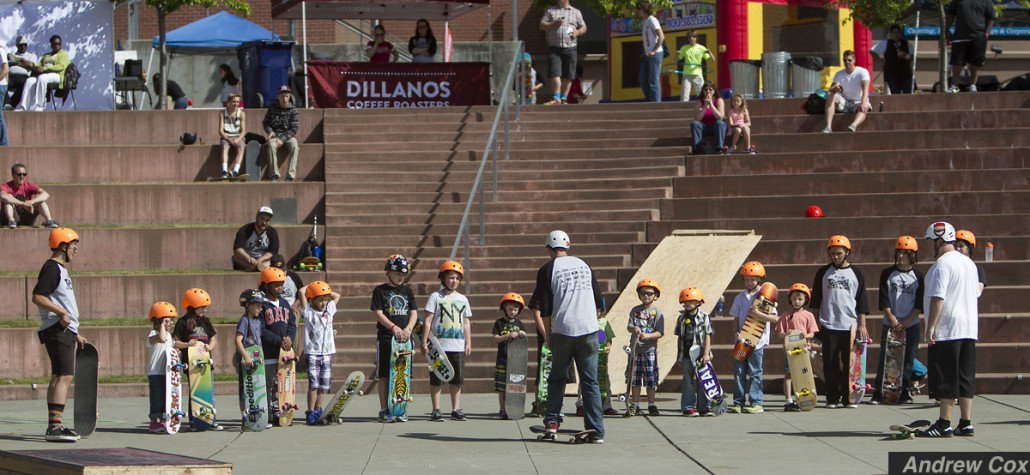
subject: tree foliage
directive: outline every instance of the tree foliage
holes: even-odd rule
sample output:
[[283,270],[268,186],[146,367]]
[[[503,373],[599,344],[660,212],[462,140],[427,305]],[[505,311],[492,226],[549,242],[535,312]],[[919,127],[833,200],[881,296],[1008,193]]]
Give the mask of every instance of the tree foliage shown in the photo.
[[859,20],[867,27],[879,27],[886,28],[898,21],[905,9],[912,5],[912,0],[834,0],[829,3],[829,8],[846,8],[850,10],[850,15],[843,22]]
[[[584,3],[600,16],[609,16],[621,18],[627,18],[636,15],[636,6],[637,0],[583,0]],[[654,5],[655,10],[671,7],[672,3],[671,0],[651,0],[652,5]],[[553,0],[533,0],[534,4],[543,10],[555,4]]]

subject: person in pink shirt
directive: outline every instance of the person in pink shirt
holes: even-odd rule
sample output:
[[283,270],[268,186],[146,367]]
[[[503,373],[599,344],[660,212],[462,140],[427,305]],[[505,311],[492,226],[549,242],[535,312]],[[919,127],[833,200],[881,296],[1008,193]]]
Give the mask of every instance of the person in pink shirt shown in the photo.
[[[811,292],[807,285],[800,283],[794,283],[788,292],[788,299],[792,308],[783,314],[777,322],[775,329],[778,339],[782,341],[791,330],[798,330],[805,334],[807,348],[811,350],[811,340],[819,330],[814,315],[805,308],[811,299]],[[784,392],[786,400],[784,412],[800,412],[800,408],[793,400],[790,370],[785,351],[784,356]]]
[[381,24],[375,26],[374,31],[374,41],[369,41],[366,46],[365,53],[370,62],[377,62],[381,63],[390,62],[398,62],[399,54],[390,42],[386,41],[385,36],[385,27]]
[[691,124],[692,145],[695,150],[705,134],[715,136],[716,140],[716,150],[722,150],[727,129],[725,109],[725,102],[716,92],[715,84],[711,81],[705,81],[697,101],[694,120]]
[[37,218],[41,213],[45,220],[44,226],[48,228],[55,228],[59,226],[52,218],[49,208],[46,203],[49,197],[47,192],[27,179],[27,168],[22,164],[18,163],[12,166],[12,180],[0,186],[0,200],[3,204],[4,212],[8,227],[14,229],[20,224],[24,226],[33,226]]

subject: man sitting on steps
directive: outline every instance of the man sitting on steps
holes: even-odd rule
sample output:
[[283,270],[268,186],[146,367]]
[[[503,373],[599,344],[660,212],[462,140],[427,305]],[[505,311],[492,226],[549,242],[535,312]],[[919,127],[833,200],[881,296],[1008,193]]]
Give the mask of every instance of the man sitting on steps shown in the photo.
[[845,69],[837,72],[828,93],[825,110],[826,125],[822,133],[832,133],[832,121],[835,112],[854,113],[856,119],[846,128],[853,133],[865,119],[867,114],[871,111],[868,94],[871,79],[868,71],[864,68],[856,66],[855,52],[848,50],[843,53]]

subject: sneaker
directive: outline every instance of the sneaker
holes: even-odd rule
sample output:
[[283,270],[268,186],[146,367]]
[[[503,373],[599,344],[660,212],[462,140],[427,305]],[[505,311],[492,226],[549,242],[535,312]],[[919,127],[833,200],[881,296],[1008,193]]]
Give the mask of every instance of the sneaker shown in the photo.
[[47,442],[74,442],[79,440],[80,436],[70,429],[62,427],[51,429],[47,429],[45,436]]
[[59,226],[57,222],[53,220],[49,220],[44,223],[44,227],[46,228],[55,229],[53,228],[58,228]]
[[508,420],[509,418],[508,414],[505,409],[501,409],[499,412],[499,418],[502,420]]
[[306,421],[306,425],[316,425],[318,421],[318,417],[314,411],[308,410],[309,411],[305,411]]
[[9,222],[7,226],[8,228],[12,229],[16,229],[17,227],[17,223],[15,222]]
[[589,436],[586,438],[586,442],[592,444],[602,444],[604,443],[604,439],[600,437],[596,436]]
[[833,402],[827,402],[825,406],[826,409],[834,409],[838,408],[838,404]]
[[576,409],[575,415],[580,417],[584,416],[584,410],[582,406],[577,406]]
[[832,133],[832,129],[829,127],[822,129],[822,133]]
[[285,178],[284,182],[288,182],[287,183],[295,181],[294,180],[294,179],[290,177],[286,177],[288,178]]
[[757,153],[757,149],[755,145],[751,145],[748,150],[748,153],[751,154],[755,154]]
[[685,410],[681,413],[685,416],[690,417],[698,417],[699,413],[695,410],[691,409],[687,410]]
[[742,406],[738,405],[735,404],[727,408],[727,412],[732,413],[738,413],[736,414],[742,413]]
[[460,408],[453,411],[452,411],[451,415],[451,419],[457,421],[467,421],[467,418],[461,409]]
[[784,408],[784,412],[799,412],[801,411],[799,406],[794,402],[791,402],[786,404]]
[[545,424],[545,433],[548,434],[557,434],[557,433],[559,426],[557,422],[552,421]]
[[873,405],[877,405],[881,404],[881,399],[875,396],[868,401],[868,404]]
[[715,413],[709,410],[704,410],[700,412],[700,415],[703,417],[714,417],[715,415]]
[[164,426],[160,421],[156,420],[150,420],[148,431],[152,433],[160,433],[164,432]]
[[317,419],[321,419],[323,415],[323,410],[322,408],[318,408],[314,411]]
[[620,415],[619,411],[611,407],[609,407],[603,411],[603,414],[607,416],[615,416]]
[[961,436],[972,437],[974,436],[974,428],[972,424],[967,424],[969,425],[961,426],[961,425],[955,429],[954,428],[953,434],[957,436]]
[[[857,404],[849,403],[843,407],[845,407],[851,409],[859,408]],[[839,405],[838,406],[839,408]]]
[[974,92],[972,93],[978,92],[977,86],[974,84],[970,84],[969,88],[969,92]]
[[271,429],[273,426],[273,424],[269,422],[270,423],[266,423],[265,429]]
[[276,177],[272,177],[270,181],[275,182],[279,182],[280,179],[277,175]]
[[443,421],[443,417],[441,411],[438,409],[434,409],[431,414],[430,419],[432,421]]
[[735,153],[736,151],[736,147],[734,146],[730,146],[732,147],[725,148],[725,153]]
[[849,131],[854,132],[856,131],[856,127],[854,125],[851,125],[847,126],[847,128]]
[[916,433],[916,437],[941,438],[949,438],[953,436],[953,431],[951,427],[941,427],[940,421],[937,421],[927,429]]
[[961,91],[957,85],[952,85],[948,92],[953,93],[957,93]]
[[224,179],[229,179],[233,177],[233,175],[228,171],[223,171],[221,175],[221,178]]
[[910,395],[903,395],[899,400],[899,404],[913,404],[914,402]]
[[378,421],[384,423],[390,423],[394,422],[394,418],[389,412],[389,411],[385,409],[378,412]]
[[395,421],[400,423],[407,422],[408,420],[406,413],[402,413],[402,414],[395,417]]
[[560,98],[555,98],[543,104],[546,105],[560,105],[562,104],[562,100],[561,102]]
[[217,431],[224,431],[225,427],[216,423],[212,425],[208,430]]
[[656,405],[652,404],[648,406],[648,412],[650,416],[657,416],[659,415],[659,411]]
[[764,411],[763,406],[760,404],[752,404],[752,405],[745,408],[744,407],[744,412],[751,414],[756,414],[765,412]]
[[230,174],[230,178],[238,178],[239,174],[239,172],[234,170],[234,171],[229,172]]
[[628,415],[636,415],[640,413],[639,405],[635,404],[630,404],[630,405],[627,410]]

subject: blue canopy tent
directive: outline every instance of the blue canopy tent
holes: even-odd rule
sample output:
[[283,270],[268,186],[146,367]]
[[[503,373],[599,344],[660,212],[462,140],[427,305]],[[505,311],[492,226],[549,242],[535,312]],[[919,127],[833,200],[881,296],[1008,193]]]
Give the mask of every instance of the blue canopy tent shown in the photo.
[[[235,48],[245,42],[259,40],[279,40],[279,36],[254,23],[223,11],[213,15],[209,16],[166,33],[166,46],[170,54],[201,54],[224,51]],[[153,48],[159,48],[159,37],[155,36],[153,42]]]

